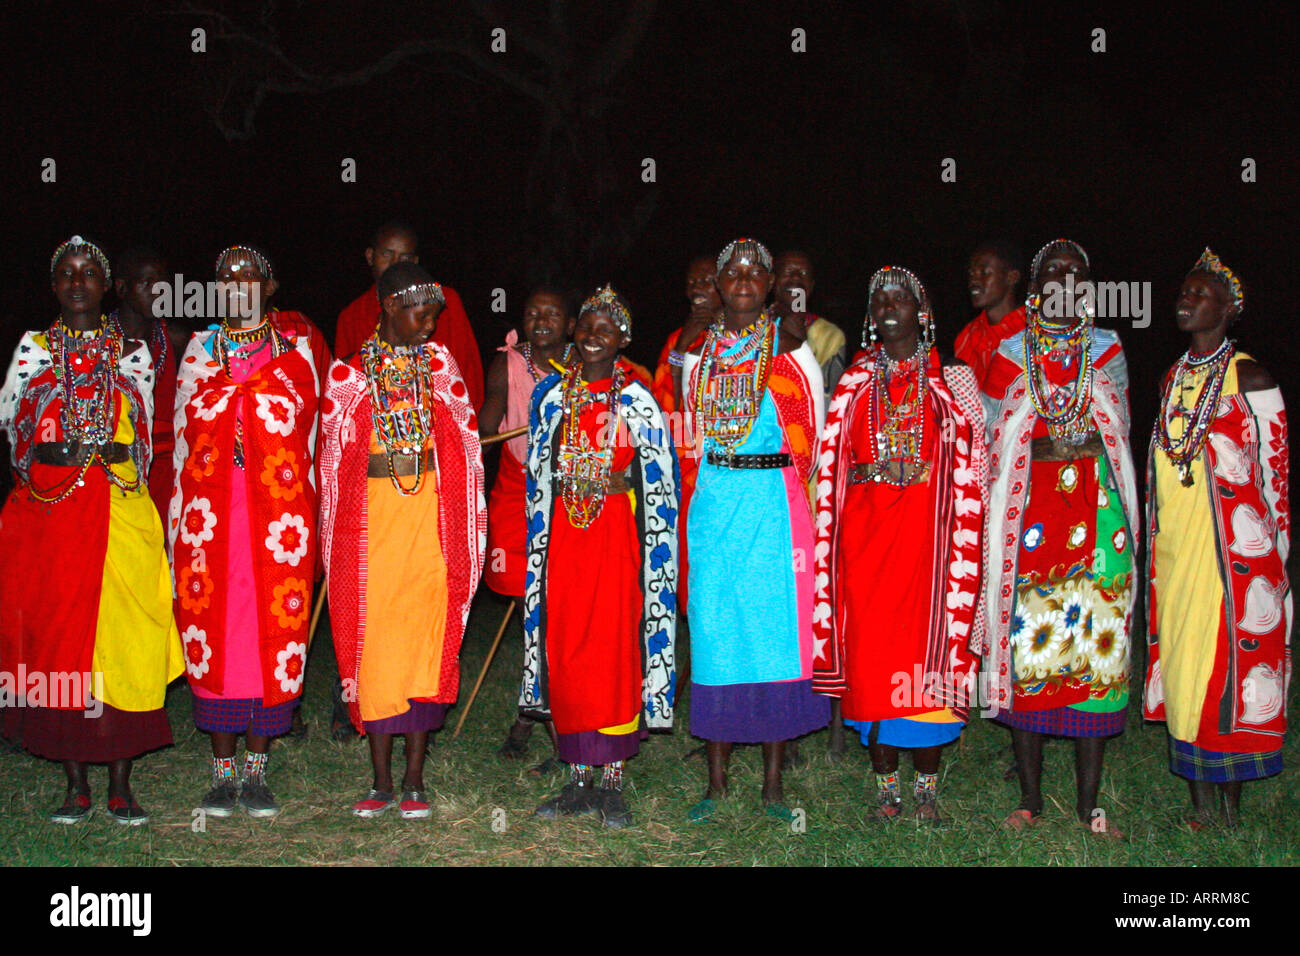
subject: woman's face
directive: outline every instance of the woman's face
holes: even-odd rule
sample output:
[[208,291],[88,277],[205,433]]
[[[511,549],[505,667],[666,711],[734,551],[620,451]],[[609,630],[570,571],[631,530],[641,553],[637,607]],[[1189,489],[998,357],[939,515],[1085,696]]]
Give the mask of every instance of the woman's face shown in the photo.
[[577,321],[573,333],[574,342],[584,363],[596,365],[615,362],[621,348],[630,343],[630,339],[624,335],[612,318],[602,311],[589,311],[582,314]]
[[383,311],[381,335],[387,343],[397,346],[420,346],[429,341],[435,331],[438,317],[443,307],[442,303],[435,301],[412,305],[403,305],[397,296],[391,296],[383,303]]
[[266,303],[278,288],[276,280],[263,275],[250,254],[240,251],[230,254],[222,263],[216,278],[225,300],[228,318],[260,318],[265,312]]
[[764,306],[774,281],[773,273],[760,262],[739,262],[734,256],[718,274],[716,284],[724,306],[730,313],[737,314],[757,312]]
[[99,314],[102,299],[108,288],[108,279],[101,265],[92,257],[76,252],[68,252],[56,262],[51,279],[52,289],[66,318],[75,315]]
[[919,305],[911,291],[902,286],[889,286],[875,290],[872,294],[869,310],[880,340],[885,343],[906,341],[920,334]]
[[1221,327],[1226,330],[1234,310],[1232,299],[1221,282],[1202,272],[1195,272],[1185,277],[1176,302],[1176,322],[1180,331],[1190,334],[1215,330]]

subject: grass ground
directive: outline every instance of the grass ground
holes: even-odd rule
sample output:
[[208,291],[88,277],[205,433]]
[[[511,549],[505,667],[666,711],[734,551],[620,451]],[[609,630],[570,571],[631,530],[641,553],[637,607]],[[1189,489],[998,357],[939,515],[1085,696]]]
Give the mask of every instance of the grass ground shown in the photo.
[[[685,813],[703,795],[704,759],[686,756],[700,743],[687,734],[687,698],[673,734],[653,736],[628,768],[627,796],[636,824],[622,832],[608,832],[592,817],[547,822],[530,815],[564,780],[530,776],[526,769],[546,755],[545,737],[536,731],[527,761],[506,762],[495,754],[514,713],[521,636],[517,614],[459,739],[450,737],[460,709],[453,709],[447,729],[438,734],[424,775],[435,809],[431,820],[402,822],[394,812],[372,821],[353,818],[348,809],[370,784],[366,745],[329,739],[329,698],[335,667],[325,622],[311,651],[304,707],[310,734],[274,745],[270,781],[285,810],[275,821],[212,820],[198,833],[191,813],[208,785],[208,742],[191,721],[189,695],[182,680],[167,696],[176,746],[137,761],[133,788],[153,819],[145,828],[120,828],[101,809],[86,823],[73,828],[50,825],[45,815],[62,801],[63,777],[57,765],[19,753],[0,754],[0,857],[9,865],[550,865],[1124,865],[1293,865],[1300,861],[1300,820],[1296,771],[1300,750],[1293,733],[1286,748],[1289,773],[1245,786],[1245,823],[1237,830],[1195,834],[1182,824],[1188,809],[1186,785],[1168,772],[1164,727],[1143,724],[1132,708],[1127,732],[1108,747],[1101,803],[1129,839],[1118,843],[1094,837],[1073,821],[1073,761],[1069,742],[1050,742],[1046,754],[1044,823],[1028,834],[1007,833],[998,824],[1017,801],[1017,786],[1001,778],[1009,760],[1008,732],[978,718],[945,754],[941,785],[942,827],[870,820],[866,796],[871,778],[864,748],[854,742],[838,762],[829,755],[827,730],[803,739],[804,766],[786,774],[787,803],[803,811],[804,831],[760,814],[760,748],[738,748],[733,760],[732,796],[710,824],[689,824]],[[463,702],[485,657],[505,605],[482,594],[472,615],[463,655]],[[105,798],[106,772],[95,767],[91,784],[100,809]]]

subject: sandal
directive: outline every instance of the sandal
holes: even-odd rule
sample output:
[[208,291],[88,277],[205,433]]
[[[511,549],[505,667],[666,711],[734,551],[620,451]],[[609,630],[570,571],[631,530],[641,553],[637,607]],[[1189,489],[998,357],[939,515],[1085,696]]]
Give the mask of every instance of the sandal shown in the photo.
[[1004,829],[1015,831],[1023,831],[1035,826],[1039,823],[1040,816],[1027,809],[1017,808],[1006,817],[1002,825]]
[[565,764],[553,757],[549,757],[534,766],[529,768],[528,773],[533,776],[541,777],[550,775],[563,768]]
[[49,818],[52,823],[70,825],[78,824],[89,818],[93,811],[93,806],[89,793],[73,793],[68,794],[63,805],[53,812]]
[[140,806],[132,794],[128,799],[118,796],[110,797],[107,804],[107,810],[110,817],[117,823],[128,826],[138,826],[148,823],[149,819],[148,815]]
[[370,789],[362,800],[357,802],[352,809],[352,813],[356,816],[364,818],[373,818],[381,815],[394,805],[393,793]]
[[399,805],[399,811],[401,819],[422,819],[431,817],[432,812],[425,790],[404,790],[401,795],[401,801]]

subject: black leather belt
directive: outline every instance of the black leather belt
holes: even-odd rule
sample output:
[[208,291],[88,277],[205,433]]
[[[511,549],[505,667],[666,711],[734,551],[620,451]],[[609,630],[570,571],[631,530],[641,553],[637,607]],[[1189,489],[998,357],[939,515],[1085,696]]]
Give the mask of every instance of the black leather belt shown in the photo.
[[788,467],[792,465],[792,457],[786,453],[764,454],[745,454],[729,455],[712,450],[707,453],[706,459],[709,464],[734,469],[771,469]]
[[[389,463],[387,454],[381,453],[369,455],[367,476],[371,478],[380,478],[389,477]],[[414,476],[416,472],[417,457],[413,455],[399,455],[392,456],[393,475],[402,476]],[[433,449],[425,449],[425,463],[426,469],[432,469],[436,467],[435,453]]]
[[121,443],[111,442],[100,445],[85,444],[80,442],[63,442],[61,443],[41,443],[34,446],[34,460],[39,464],[73,467],[79,467],[92,456],[97,454],[103,462],[110,464],[124,463],[130,459],[130,446]]

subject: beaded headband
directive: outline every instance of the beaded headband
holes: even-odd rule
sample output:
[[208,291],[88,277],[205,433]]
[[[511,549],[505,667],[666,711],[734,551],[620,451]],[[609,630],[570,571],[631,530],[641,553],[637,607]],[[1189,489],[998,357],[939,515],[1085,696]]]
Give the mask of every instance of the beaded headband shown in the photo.
[[445,298],[440,284],[435,282],[417,283],[390,294],[389,298],[396,297],[401,305],[405,307],[417,306],[435,302],[445,306]]
[[[265,279],[270,280],[274,278],[270,265],[264,254],[253,248],[236,244],[224,250],[217,258],[214,271],[219,274],[227,259],[233,255],[240,254],[246,257]],[[232,270],[238,273],[240,266],[236,265]]]
[[[897,288],[907,289],[918,305],[918,319],[921,325],[923,339],[932,341],[934,336],[934,323],[933,314],[927,291],[919,278],[911,271],[902,267],[890,265],[881,268],[873,275],[869,283],[868,298],[880,289]],[[864,337],[864,348],[866,344],[868,330],[874,340],[874,326],[869,307],[865,322]]]
[[1040,271],[1044,262],[1054,253],[1067,250],[1072,252],[1081,258],[1085,265],[1090,269],[1090,260],[1087,253],[1081,245],[1069,239],[1059,238],[1046,243],[1038,252],[1033,260],[1030,272],[1029,288],[1032,290],[1036,289]]
[[917,302],[919,311],[928,313],[930,309],[928,295],[923,284],[916,275],[906,268],[891,265],[883,267],[876,272],[870,281],[868,293],[868,298],[880,289],[901,287],[908,290]]
[[624,336],[631,338],[631,317],[630,312],[626,304],[610,285],[606,284],[583,303],[579,313],[579,318],[589,312],[599,312],[608,315]]
[[716,271],[721,272],[733,259],[737,259],[740,264],[761,264],[766,270],[771,271],[773,262],[770,252],[761,242],[751,238],[741,238],[731,242],[723,249],[716,262]]
[[108,258],[101,248],[79,235],[75,235],[56,248],[50,263],[50,272],[53,277],[56,265],[65,255],[72,253],[84,255],[94,260],[103,269],[106,281],[111,281],[111,271]]
[[1244,309],[1244,288],[1242,282],[1232,270],[1226,266],[1216,254],[1207,246],[1189,273],[1203,272],[1217,279],[1225,285],[1239,313]]

